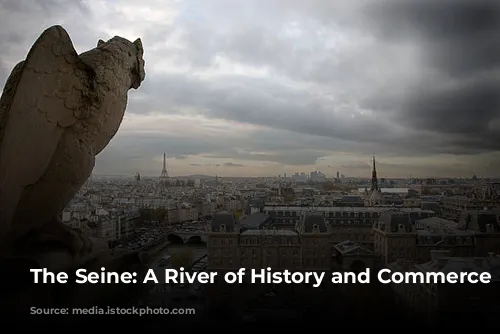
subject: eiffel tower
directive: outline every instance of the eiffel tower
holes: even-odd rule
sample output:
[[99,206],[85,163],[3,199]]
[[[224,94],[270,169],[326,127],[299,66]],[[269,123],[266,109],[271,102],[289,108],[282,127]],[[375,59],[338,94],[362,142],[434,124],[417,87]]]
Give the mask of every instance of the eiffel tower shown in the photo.
[[160,179],[168,179],[168,174],[166,166],[166,153],[164,153],[163,158],[163,168],[161,172]]

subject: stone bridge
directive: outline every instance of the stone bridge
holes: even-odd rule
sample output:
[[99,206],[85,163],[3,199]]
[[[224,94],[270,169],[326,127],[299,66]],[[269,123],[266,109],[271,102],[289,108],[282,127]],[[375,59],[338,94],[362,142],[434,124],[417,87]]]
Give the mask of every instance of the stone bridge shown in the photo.
[[192,231],[188,232],[180,231],[172,231],[167,234],[167,237],[168,241],[174,244],[191,243],[207,243],[208,239],[206,232],[202,230],[198,231]]

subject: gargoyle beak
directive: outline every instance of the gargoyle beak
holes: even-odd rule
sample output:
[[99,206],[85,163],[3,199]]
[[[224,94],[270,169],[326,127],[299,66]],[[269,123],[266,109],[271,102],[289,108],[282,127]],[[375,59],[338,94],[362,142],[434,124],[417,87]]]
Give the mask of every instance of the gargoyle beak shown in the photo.
[[136,71],[137,77],[135,81],[133,82],[131,87],[135,89],[138,89],[145,78],[145,73],[144,69],[145,63],[143,59],[138,57],[137,60],[137,67]]
[[141,81],[139,80],[137,80],[133,82],[131,88],[138,89],[140,87],[141,83]]

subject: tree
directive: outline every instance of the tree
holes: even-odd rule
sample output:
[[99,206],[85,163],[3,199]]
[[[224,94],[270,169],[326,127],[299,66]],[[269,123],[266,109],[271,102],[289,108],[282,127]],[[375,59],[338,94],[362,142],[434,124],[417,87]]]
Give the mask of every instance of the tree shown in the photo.
[[184,248],[173,254],[172,255],[171,260],[172,268],[179,270],[182,266],[186,271],[191,265],[193,260],[194,255],[192,250],[188,248]]

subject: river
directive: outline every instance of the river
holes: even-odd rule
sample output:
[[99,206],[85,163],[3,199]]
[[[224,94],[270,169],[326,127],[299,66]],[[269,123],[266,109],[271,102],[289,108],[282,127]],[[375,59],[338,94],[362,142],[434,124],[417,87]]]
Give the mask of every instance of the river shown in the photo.
[[[185,244],[181,245],[175,244],[171,244],[160,251],[156,254],[154,259],[149,266],[149,269],[154,270],[155,275],[158,280],[158,284],[152,284],[147,301],[147,305],[153,305],[165,307],[168,303],[168,306],[175,299],[181,299],[181,303],[188,303],[193,308],[196,304],[196,308],[201,307],[198,300],[188,300],[187,297],[191,294],[199,294],[200,292],[196,285],[189,284],[189,285],[180,284],[176,285],[166,284],[164,280],[165,274],[165,269],[169,269],[172,268],[170,263],[163,266],[160,265],[161,258],[166,255],[173,255],[179,252],[185,251],[187,249],[191,250],[193,254],[193,261],[195,261],[207,254],[207,249],[205,245],[201,244]],[[175,294],[182,294],[181,298],[176,298]],[[175,301],[177,309],[178,307],[179,300]]]
[[170,265],[162,266],[159,265],[159,261],[163,256],[167,255],[173,255],[179,252],[181,252],[187,249],[191,250],[193,254],[193,259],[194,261],[206,255],[207,255],[207,249],[205,245],[201,244],[181,244],[183,245],[175,244],[171,244],[159,252],[155,257],[155,259],[149,267],[154,270],[157,277],[164,277],[164,269],[172,268]]
[[205,245],[203,244],[181,244],[183,245],[175,244],[171,244],[165,248],[157,254],[158,259],[168,254],[171,255],[181,252],[186,249],[190,249],[193,253],[193,259],[197,259],[207,254],[207,249]]

